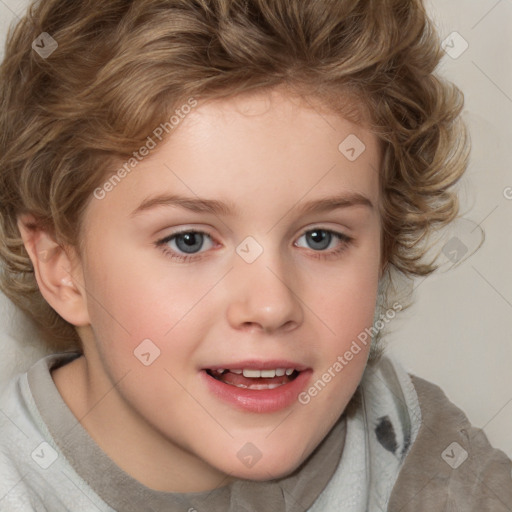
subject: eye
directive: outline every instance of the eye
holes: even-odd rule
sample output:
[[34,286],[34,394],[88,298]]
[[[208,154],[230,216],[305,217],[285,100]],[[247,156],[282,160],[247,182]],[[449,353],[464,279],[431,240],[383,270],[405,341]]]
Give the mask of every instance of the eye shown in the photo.
[[[316,252],[327,253],[316,255],[322,257],[334,256],[345,250],[352,241],[352,238],[342,233],[330,230],[319,228],[315,228],[305,232],[298,240],[295,244],[299,247],[303,247],[312,249]],[[305,239],[307,246],[301,245],[300,240]],[[331,251],[327,251],[327,249],[335,249]]]
[[161,247],[165,254],[174,259],[182,261],[186,261],[194,257],[201,252],[202,249],[208,250],[213,247],[213,241],[208,233],[200,231],[189,230],[173,234],[155,243],[157,246]]

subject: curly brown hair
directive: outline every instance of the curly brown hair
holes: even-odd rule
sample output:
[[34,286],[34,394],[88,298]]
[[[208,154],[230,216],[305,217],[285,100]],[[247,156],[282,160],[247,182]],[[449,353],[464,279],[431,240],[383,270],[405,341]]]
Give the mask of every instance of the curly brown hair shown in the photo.
[[[0,256],[3,261],[0,289],[35,321],[48,345],[55,349],[80,348],[78,332],[46,303],[39,291],[31,262],[21,239],[16,220],[21,213],[28,212],[62,244],[80,247],[81,216],[96,189],[113,170],[112,162],[130,157],[159,123],[165,123],[172,112],[190,98],[215,98],[285,85],[323,101],[329,108],[368,124],[383,142],[384,154],[380,175],[383,265],[410,276],[430,274],[436,267],[433,261],[426,262],[423,242],[431,232],[451,222],[458,213],[458,199],[453,187],[468,165],[468,135],[459,115],[463,107],[462,92],[434,72],[443,54],[437,33],[420,0],[103,0],[87,1],[48,0],[32,3],[26,15],[9,33],[0,75]],[[53,53],[43,59],[31,45],[45,31],[59,44]],[[348,110],[347,95],[357,96],[359,109]]]

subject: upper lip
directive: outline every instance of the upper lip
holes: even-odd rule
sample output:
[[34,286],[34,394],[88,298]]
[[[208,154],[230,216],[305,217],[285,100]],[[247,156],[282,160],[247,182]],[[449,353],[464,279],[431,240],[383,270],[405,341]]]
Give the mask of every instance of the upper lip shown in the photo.
[[246,361],[231,362],[227,362],[220,364],[216,364],[203,368],[204,370],[233,369],[258,369],[262,370],[282,368],[287,369],[292,368],[300,372],[308,369],[309,367],[300,363],[287,360],[244,360]]

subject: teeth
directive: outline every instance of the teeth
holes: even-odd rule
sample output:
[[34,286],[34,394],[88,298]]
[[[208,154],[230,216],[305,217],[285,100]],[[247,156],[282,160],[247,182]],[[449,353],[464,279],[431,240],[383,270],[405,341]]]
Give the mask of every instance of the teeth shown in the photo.
[[243,372],[244,377],[249,378],[260,378],[261,376],[261,372],[260,370],[244,369]]
[[276,369],[264,370],[244,369],[243,372],[244,377],[251,378],[273,378],[277,376],[279,377],[285,375],[290,376],[294,371],[293,367],[289,369]]
[[242,375],[247,378],[268,378],[281,377],[285,375],[290,376],[295,370],[294,368],[290,368],[286,369],[285,368],[269,369],[262,370],[252,369],[225,369],[221,368],[214,371],[217,373],[222,374],[228,371],[238,375]]
[[243,384],[235,384],[236,387],[241,388],[255,390],[259,390],[274,389],[284,384],[278,384],[274,383],[270,384],[259,384],[255,383],[248,386],[247,386]]

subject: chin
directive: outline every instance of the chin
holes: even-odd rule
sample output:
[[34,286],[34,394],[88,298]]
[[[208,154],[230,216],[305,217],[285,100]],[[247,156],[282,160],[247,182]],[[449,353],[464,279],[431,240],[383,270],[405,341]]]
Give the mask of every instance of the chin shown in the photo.
[[239,479],[255,481],[265,481],[274,480],[286,477],[294,472],[300,465],[300,461],[292,464],[288,461],[284,463],[282,462],[272,461],[266,462],[261,459],[251,468],[241,469],[238,463],[236,468],[231,468],[231,475]]
[[218,470],[235,478],[254,481],[262,481],[273,480],[288,476],[294,472],[302,463],[306,459],[297,453],[295,448],[290,448],[284,455],[275,451],[271,451],[265,457],[265,454],[257,451],[254,446],[248,443],[239,453],[229,461],[221,466],[215,464]]

